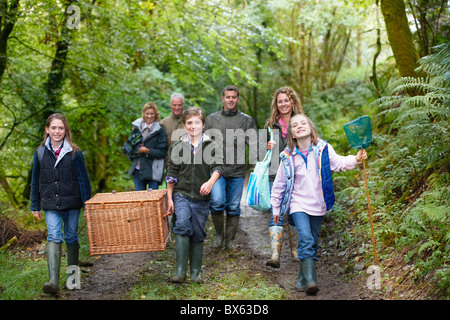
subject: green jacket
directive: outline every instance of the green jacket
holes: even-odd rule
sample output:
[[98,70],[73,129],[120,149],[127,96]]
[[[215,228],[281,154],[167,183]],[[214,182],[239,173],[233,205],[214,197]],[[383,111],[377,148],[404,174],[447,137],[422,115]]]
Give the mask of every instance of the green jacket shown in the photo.
[[[218,142],[221,140],[223,145],[221,146],[224,151],[224,166],[223,177],[245,177],[246,166],[245,161],[245,157],[243,160],[238,158],[238,155],[245,154],[245,145],[240,144],[240,139],[233,135],[233,131],[243,130],[246,134],[245,139],[245,144],[254,143],[249,141],[247,134],[252,130],[257,135],[258,131],[254,119],[242,112],[238,111],[225,111],[223,109],[210,115],[206,119],[204,132],[208,134],[208,130],[210,130],[209,135]],[[235,150],[227,150],[227,144]],[[227,159],[227,155],[233,155],[233,159]],[[220,140],[218,140],[217,133],[220,133]],[[231,139],[233,139],[233,141],[226,142]],[[226,129],[230,130],[228,133]],[[252,147],[258,147],[253,145]]]
[[200,194],[200,188],[206,181],[210,179],[212,172],[219,170],[222,174],[223,166],[223,161],[222,152],[219,147],[214,141],[204,134],[200,149],[194,154],[191,144],[183,138],[173,144],[169,150],[169,163],[167,173],[167,178],[169,182],[172,178],[176,179],[176,184],[172,193],[180,193],[188,197],[200,200],[210,200],[210,195],[204,196]]

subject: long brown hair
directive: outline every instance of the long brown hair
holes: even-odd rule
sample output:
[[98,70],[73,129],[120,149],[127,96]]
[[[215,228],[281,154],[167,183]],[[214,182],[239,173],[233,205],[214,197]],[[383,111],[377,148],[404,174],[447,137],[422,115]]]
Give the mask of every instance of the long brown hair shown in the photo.
[[295,140],[292,136],[291,129],[291,124],[293,120],[296,116],[301,116],[305,117],[310,127],[310,139],[314,146],[318,144],[319,137],[316,126],[314,124],[311,119],[304,114],[297,114],[293,116],[292,116],[289,123],[288,135],[286,139],[288,148],[292,151],[297,146]]
[[[59,113],[54,113],[47,118],[45,128],[49,128],[52,121],[56,119],[62,121],[63,124],[65,129],[65,137],[66,141],[70,144],[73,150],[72,152],[74,152],[80,150],[80,149],[73,141],[70,127],[64,115],[63,115]],[[44,130],[43,139],[40,145],[38,146],[43,146],[49,136],[46,131],[47,130]]]
[[279,94],[283,93],[288,96],[292,106],[292,111],[291,116],[300,113],[304,113],[302,106],[301,101],[296,92],[290,87],[285,86],[280,88],[275,91],[272,98],[271,109],[271,113],[266,123],[265,128],[269,127],[273,128],[273,125],[279,120],[280,116],[277,106],[277,99]]

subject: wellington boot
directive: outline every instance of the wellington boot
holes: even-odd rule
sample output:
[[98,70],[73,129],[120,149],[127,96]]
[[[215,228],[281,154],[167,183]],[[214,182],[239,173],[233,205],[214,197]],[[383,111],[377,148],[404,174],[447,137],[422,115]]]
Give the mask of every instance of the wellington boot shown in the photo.
[[302,264],[300,262],[299,264],[299,271],[298,280],[295,286],[295,289],[298,291],[305,292],[307,287],[306,285],[306,281],[304,276],[302,268]]
[[59,279],[60,275],[61,255],[61,249],[62,243],[48,242],[46,246],[47,266],[48,264],[49,281],[45,283],[43,288],[43,292],[49,294],[57,294],[59,291]]
[[195,243],[191,242],[190,245],[189,251],[190,269],[190,277],[192,281],[199,283],[203,283],[203,279],[201,275],[201,270],[203,255],[203,250],[204,244],[203,242]]
[[78,242],[77,243],[71,244],[67,244],[67,262],[68,266],[70,266],[74,265],[78,266],[79,262],[79,250],[80,246]]
[[290,246],[292,259],[295,261],[299,261],[298,254],[298,232],[296,226],[295,226],[288,224],[288,235]]
[[266,265],[275,268],[279,268],[280,266],[280,254],[282,246],[283,228],[282,226],[273,226],[269,227],[269,232],[272,254],[271,259],[266,262]]
[[213,223],[215,230],[215,235],[214,240],[211,246],[213,248],[217,249],[221,248],[223,243],[224,237],[224,213],[222,212],[220,213],[211,213],[211,215]]
[[234,242],[236,233],[237,231],[239,219],[239,215],[232,216],[227,214],[226,219],[226,248],[230,250],[234,250],[237,248]]
[[186,272],[189,252],[189,248],[190,236],[182,236],[177,234],[175,235],[176,243],[176,275],[169,279],[170,282],[179,283],[183,283],[186,279]]
[[315,262],[313,258],[307,258],[301,261],[301,269],[302,269],[306,284],[306,292],[308,295],[312,295],[316,294],[319,290],[318,286],[317,285],[317,280],[316,273]]

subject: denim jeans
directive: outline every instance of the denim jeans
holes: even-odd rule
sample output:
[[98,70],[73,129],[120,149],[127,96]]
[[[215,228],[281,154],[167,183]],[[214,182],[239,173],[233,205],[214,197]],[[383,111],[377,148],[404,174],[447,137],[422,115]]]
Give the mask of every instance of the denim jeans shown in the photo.
[[[133,173],[133,179],[135,186],[136,191],[141,191],[149,189],[156,190],[159,188],[159,182],[151,180],[141,180],[139,177],[139,170],[135,169]],[[147,186],[148,184],[148,188]]]
[[298,232],[298,256],[301,261],[307,258],[313,258],[314,260],[318,260],[316,253],[317,253],[318,247],[319,234],[321,226],[323,220],[323,216],[311,216],[304,212],[295,212],[291,214]]
[[[46,210],[45,213],[48,234],[47,241],[50,242],[62,243],[64,239],[67,244],[73,244],[79,242],[78,233],[78,222],[80,210],[57,211],[55,210]],[[62,227],[64,222],[64,228]]]
[[205,228],[209,213],[209,200],[197,200],[183,195],[179,193],[175,193],[173,197],[176,218],[175,222],[175,226],[173,229],[174,234],[191,237],[191,242],[203,242],[206,237],[206,233]]
[[240,215],[241,211],[240,205],[244,184],[245,178],[235,177],[222,177],[217,180],[212,189],[211,194],[210,209],[211,213],[220,213],[224,211],[228,214],[233,216]]

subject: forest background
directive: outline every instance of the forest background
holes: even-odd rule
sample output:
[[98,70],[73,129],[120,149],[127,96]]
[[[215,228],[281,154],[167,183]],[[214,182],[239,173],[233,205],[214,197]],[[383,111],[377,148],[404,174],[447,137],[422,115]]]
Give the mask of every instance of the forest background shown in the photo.
[[[342,154],[353,154],[343,131],[344,124],[362,115],[371,116],[374,139],[368,150],[368,180],[380,261],[397,255],[414,268],[414,279],[421,279],[428,276],[444,297],[450,296],[449,164],[449,97],[450,63],[448,2],[441,0],[344,0],[340,1],[298,0],[263,1],[259,0],[208,0],[138,1],[110,0],[70,1],[0,0],[0,219],[13,218],[22,228],[45,229],[44,223],[37,224],[28,213],[32,159],[37,145],[41,142],[45,121],[49,114],[59,111],[67,116],[76,142],[83,151],[94,193],[115,190],[133,190],[132,179],[126,174],[130,162],[120,149],[130,132],[130,123],[139,116],[142,106],[150,100],[157,104],[163,117],[170,114],[169,97],[174,92],[182,92],[186,98],[186,106],[201,106],[209,114],[221,108],[221,89],[228,84],[236,84],[241,91],[239,109],[253,117],[261,129],[268,117],[273,91],[282,86],[292,86],[300,95],[305,112],[318,126],[320,134]],[[344,226],[352,225],[352,232],[345,233],[346,241],[362,241],[361,249],[372,260],[365,188],[359,174],[353,172],[334,175],[339,204],[346,207],[333,217]]]

